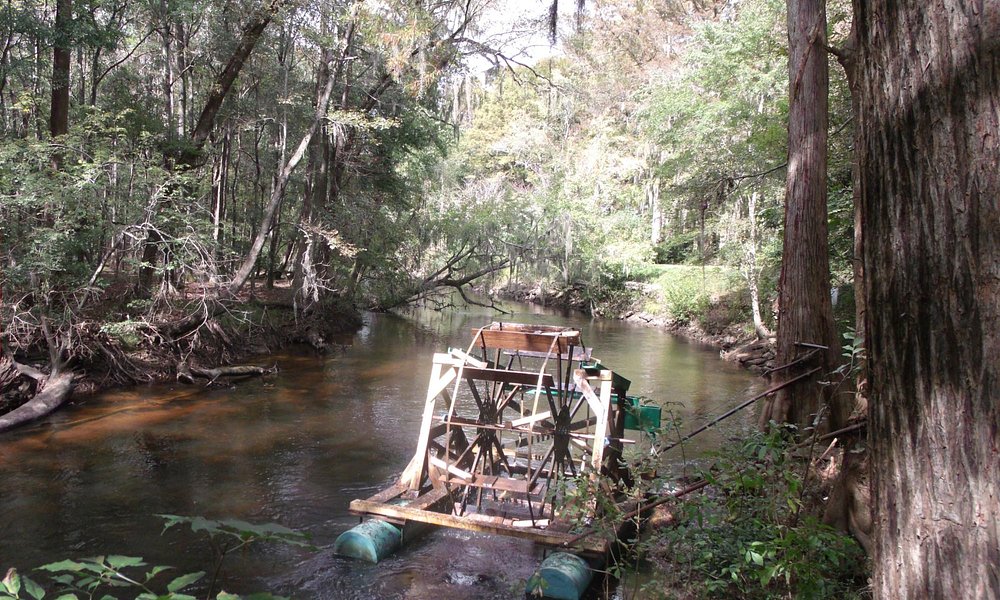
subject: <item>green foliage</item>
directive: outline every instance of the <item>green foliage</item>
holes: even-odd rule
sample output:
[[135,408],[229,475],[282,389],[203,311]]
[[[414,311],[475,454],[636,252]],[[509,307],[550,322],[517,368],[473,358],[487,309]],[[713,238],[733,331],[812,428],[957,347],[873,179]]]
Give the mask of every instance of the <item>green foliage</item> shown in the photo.
[[699,582],[706,597],[769,598],[773,597],[822,598],[861,597],[865,564],[862,550],[851,538],[826,526],[807,513],[804,503],[807,495],[801,473],[803,463],[792,458],[789,446],[790,436],[778,428],[769,434],[750,433],[744,441],[728,446],[716,456],[713,468],[702,473],[715,491],[686,501],[676,511],[677,526],[658,531],[644,546],[664,568],[662,572],[669,584],[698,590]]
[[683,232],[669,237],[655,247],[655,262],[659,264],[678,264],[698,259],[697,252],[697,241],[700,235],[696,229],[691,231]]
[[857,333],[853,327],[849,327],[847,331],[842,334],[845,343],[842,347],[842,355],[844,359],[841,365],[837,368],[835,372],[840,374],[846,378],[856,379],[860,373],[866,356],[865,344],[863,336]]
[[140,342],[140,330],[144,327],[148,327],[148,324],[140,321],[126,320],[127,321],[113,322],[102,324],[99,330],[103,333],[118,340],[128,348],[137,348]]
[[734,285],[731,280],[732,270],[727,268],[714,266],[698,267],[682,265],[656,265],[649,282],[658,290],[654,297],[647,301],[645,309],[649,312],[666,315],[681,323],[703,320],[711,309]]
[[[0,584],[0,600],[41,600],[47,597],[56,600],[113,600],[127,596],[136,600],[197,600],[190,590],[206,576],[205,570],[175,575],[171,566],[149,564],[143,558],[118,555],[108,555],[74,560],[62,560],[41,566],[36,569],[46,577],[48,590],[33,579],[20,574],[16,569],[10,569]],[[306,535],[274,523],[256,524],[234,519],[212,520],[201,517],[184,517],[172,515],[160,515],[165,521],[164,531],[179,525],[188,525],[194,532],[207,534],[213,541],[228,540],[211,571],[213,575],[204,594],[206,600],[213,598],[214,589],[225,555],[258,542],[275,542],[314,549],[307,541]],[[287,600],[268,593],[257,593],[239,596],[222,591],[214,596],[215,600]]]
[[165,520],[164,532],[176,526],[187,525],[193,532],[206,534],[213,539],[228,539],[236,543],[239,548],[258,542],[279,542],[290,545],[316,549],[308,541],[308,536],[304,534],[275,523],[255,524],[235,519],[213,520],[198,516],[190,517],[171,515],[157,515]]

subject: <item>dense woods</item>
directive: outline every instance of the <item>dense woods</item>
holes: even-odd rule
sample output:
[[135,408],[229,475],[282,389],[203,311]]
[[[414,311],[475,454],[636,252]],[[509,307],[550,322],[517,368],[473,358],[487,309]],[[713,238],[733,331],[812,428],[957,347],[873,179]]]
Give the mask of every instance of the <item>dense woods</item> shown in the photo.
[[562,6],[545,2],[513,10],[502,1],[53,0],[5,3],[0,9],[0,306],[4,411],[35,399],[0,420],[0,430],[45,413],[69,396],[75,374],[103,373],[96,387],[188,374],[201,346],[220,344],[235,358],[233,333],[266,324],[271,307],[291,312],[298,337],[320,348],[332,323],[359,309],[387,310],[420,301],[442,308],[460,300],[489,304],[496,295],[561,302],[604,317],[657,316],[729,344],[759,341],[777,346],[772,383],[813,375],[767,400],[759,417],[762,431],[789,423],[797,440],[842,429],[828,501],[812,508],[873,554],[871,592],[878,598],[1000,597],[1000,477],[997,355],[1000,165],[1000,8],[993,2],[844,0],[605,0]]

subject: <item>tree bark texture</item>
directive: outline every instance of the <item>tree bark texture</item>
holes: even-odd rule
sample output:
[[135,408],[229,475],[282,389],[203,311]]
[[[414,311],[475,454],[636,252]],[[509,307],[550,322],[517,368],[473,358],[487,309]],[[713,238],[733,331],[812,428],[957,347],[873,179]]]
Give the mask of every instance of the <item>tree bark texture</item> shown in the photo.
[[[825,0],[789,0],[787,7],[789,46],[789,156],[786,186],[784,238],[780,282],[776,364],[791,364],[811,349],[796,345],[801,342],[828,346],[829,350],[817,352],[796,367],[777,371],[785,381],[819,365],[832,372],[837,360],[837,341],[830,294],[827,200],[828,77],[828,58],[823,46],[826,28]],[[760,425],[765,428],[771,420],[780,423],[788,422],[802,427],[812,423],[824,392],[815,382],[825,375],[821,374],[784,389],[764,404],[760,417]]]
[[865,294],[871,387],[869,413],[876,529],[873,587],[876,598],[1000,598],[1000,290],[1000,2],[978,0],[854,0],[857,36],[860,145],[857,149],[864,234]]

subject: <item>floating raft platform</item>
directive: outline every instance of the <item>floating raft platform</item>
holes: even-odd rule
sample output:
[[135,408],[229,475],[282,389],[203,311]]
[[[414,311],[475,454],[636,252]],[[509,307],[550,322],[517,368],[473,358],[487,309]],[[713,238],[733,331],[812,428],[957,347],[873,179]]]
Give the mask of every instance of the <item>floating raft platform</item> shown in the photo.
[[[350,511],[360,516],[373,517],[401,525],[413,522],[525,539],[550,547],[559,548],[572,541],[577,536],[569,531],[571,524],[557,522],[538,523],[538,527],[532,526],[528,512],[504,515],[490,513],[511,509],[498,507],[492,510],[488,506],[485,512],[469,512],[460,516],[443,510],[438,511],[421,508],[427,498],[438,496],[433,490],[415,502],[409,502],[407,498],[411,492],[406,488],[395,485],[367,499],[351,501]],[[608,541],[594,537],[589,537],[574,543],[571,550],[591,555],[604,555],[611,549]]]

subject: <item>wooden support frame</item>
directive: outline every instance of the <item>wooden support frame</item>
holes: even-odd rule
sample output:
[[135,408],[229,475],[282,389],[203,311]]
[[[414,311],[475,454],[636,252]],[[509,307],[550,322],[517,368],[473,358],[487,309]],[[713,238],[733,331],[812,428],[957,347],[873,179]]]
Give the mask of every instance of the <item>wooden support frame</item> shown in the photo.
[[[571,526],[561,518],[561,495],[579,476],[595,479],[603,473],[618,481],[624,430],[623,400],[629,381],[599,365],[582,365],[591,359],[591,350],[584,347],[578,329],[496,322],[474,330],[469,350],[434,354],[414,455],[395,485],[367,499],[351,502],[351,511],[401,522],[410,521],[521,537],[557,547],[568,540]],[[607,550],[604,541],[589,549],[599,553]]]

